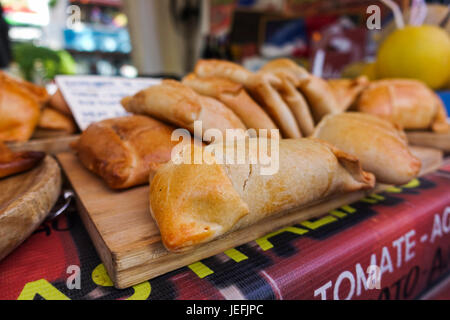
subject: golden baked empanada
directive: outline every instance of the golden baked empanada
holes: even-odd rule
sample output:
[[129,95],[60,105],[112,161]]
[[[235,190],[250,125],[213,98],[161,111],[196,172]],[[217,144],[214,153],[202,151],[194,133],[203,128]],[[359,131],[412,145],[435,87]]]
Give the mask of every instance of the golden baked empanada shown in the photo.
[[281,81],[277,76],[272,73],[263,71],[256,73],[252,73],[241,66],[232,62],[210,59],[212,60],[200,60],[195,67],[195,74],[201,78],[216,77],[224,78],[240,84],[244,85],[250,94],[264,109],[269,115],[276,125],[281,131],[282,136],[286,138],[295,138],[302,137],[294,116],[289,108],[273,86],[281,86]]
[[324,116],[328,114],[332,114],[341,112],[336,98],[330,86],[327,81],[311,74],[308,78],[301,80],[301,81],[298,87],[303,94],[306,98],[310,107],[311,112],[316,123],[318,123]]
[[351,154],[358,158],[361,162],[363,169],[375,174],[377,181],[389,184],[403,184],[408,182],[419,174],[421,166],[421,162],[411,154],[404,133],[396,128],[389,122],[371,115],[357,112],[348,112],[339,114],[325,116],[316,128],[313,136],[326,141],[347,153]]
[[280,129],[283,138],[300,138],[302,135],[299,126],[293,113],[274,86],[268,81],[267,72],[261,71],[254,75],[248,87],[252,95],[256,100],[266,111]]
[[0,72],[0,141],[26,141],[31,137],[36,126],[39,120],[42,97],[29,90],[29,88],[34,88],[34,85],[27,86],[22,82],[14,79]]
[[388,120],[404,129],[419,130],[425,130],[430,129],[436,132],[443,133],[448,132],[449,128],[446,112],[443,103],[437,95],[421,81],[409,79],[388,79],[374,81],[363,91],[357,104],[357,109],[362,112],[372,114]]
[[[150,210],[160,230],[163,243],[168,250],[177,252],[187,250],[232,231],[251,225],[269,216],[280,214],[323,200],[332,195],[358,190],[372,188],[375,182],[373,175],[362,170],[358,160],[324,142],[314,139],[288,139],[284,140],[266,140],[269,144],[279,142],[279,170],[272,174],[262,175],[261,171],[262,163],[252,164],[247,159],[244,164],[222,164],[218,161],[210,164],[176,164],[171,161],[159,168],[151,182],[150,189]],[[221,145],[225,151],[229,148],[235,148],[235,145]],[[247,153],[250,144],[246,143]]]
[[202,127],[204,131],[212,128],[220,130],[224,135],[227,129],[247,129],[243,123],[235,113],[220,102],[210,97],[200,95],[190,88],[175,80],[163,80],[161,84],[152,86],[137,93],[133,96],[122,99],[122,104],[127,111],[137,114],[144,114],[169,123],[175,126],[179,126],[188,130],[194,133],[194,121],[202,121]]
[[69,117],[63,114],[62,113],[51,108],[46,107],[42,110],[39,121],[38,127],[43,129],[58,130],[63,131],[69,133],[74,133],[77,129],[75,122]]
[[349,109],[349,107],[353,105],[361,93],[369,84],[369,79],[365,76],[360,76],[354,79],[331,79],[327,80],[336,99],[339,107],[339,110],[343,112]]
[[67,116],[72,116],[72,114],[71,110],[69,106],[65,100],[63,95],[62,94],[60,89],[58,89],[50,98],[48,102],[48,103],[51,107]]
[[285,58],[275,59],[270,61],[263,66],[260,70],[272,72],[276,74],[284,74],[296,87],[299,86],[302,80],[308,78],[310,75],[308,71],[304,68],[300,66],[292,60]]
[[109,119],[91,124],[82,134],[73,146],[76,151],[80,160],[85,167],[102,178],[110,188],[121,189],[148,183],[149,176],[160,166],[171,158],[172,148],[179,142],[171,140],[172,131],[176,129],[147,116],[134,115],[130,116]]
[[309,77],[309,73],[290,59],[276,59],[269,62],[262,67],[262,71],[271,72],[280,78],[282,84],[275,86],[283,99],[290,108],[299,126],[302,135],[309,136],[314,131],[314,122],[308,103],[302,94],[297,90],[297,86],[299,86],[302,80]]
[[270,129],[277,129],[277,127],[271,119],[261,107],[249,96],[244,88],[241,84],[232,81],[225,78],[213,77],[201,78],[192,73],[183,78],[182,83],[191,88],[199,94],[212,97],[220,101],[229,108],[240,118],[247,128],[260,129],[267,129],[268,136],[270,136]]

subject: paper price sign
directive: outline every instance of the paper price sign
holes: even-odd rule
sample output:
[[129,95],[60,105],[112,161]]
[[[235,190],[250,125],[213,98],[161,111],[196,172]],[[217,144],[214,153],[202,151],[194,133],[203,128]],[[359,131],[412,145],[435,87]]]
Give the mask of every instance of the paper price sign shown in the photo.
[[100,121],[105,119],[129,115],[120,103],[121,99],[127,96],[133,95],[141,90],[160,83],[161,79],[149,78],[130,78],[116,77],[94,76],[57,76],[55,80],[57,85],[65,99],[71,110],[76,122],[81,130],[85,130],[91,123]]

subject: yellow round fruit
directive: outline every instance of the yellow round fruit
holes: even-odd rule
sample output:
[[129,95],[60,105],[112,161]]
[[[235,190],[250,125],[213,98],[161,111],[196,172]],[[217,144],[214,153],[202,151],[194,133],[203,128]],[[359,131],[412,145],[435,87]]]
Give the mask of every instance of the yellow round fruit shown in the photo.
[[421,26],[407,26],[392,33],[386,38],[380,47],[378,52],[376,66],[377,78],[413,78],[424,81],[427,85],[434,89],[444,87],[450,77],[450,39],[448,34],[442,29],[438,27],[429,25],[423,25]]

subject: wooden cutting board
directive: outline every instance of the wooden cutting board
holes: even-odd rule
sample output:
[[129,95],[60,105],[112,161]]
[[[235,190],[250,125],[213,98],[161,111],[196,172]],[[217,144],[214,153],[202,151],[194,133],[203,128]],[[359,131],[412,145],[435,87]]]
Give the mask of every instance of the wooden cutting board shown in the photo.
[[63,135],[65,136],[45,137],[47,138],[34,139],[24,142],[16,142],[7,144],[10,149],[14,151],[22,151],[26,150],[33,151],[40,151],[45,152],[49,154],[57,154],[62,152],[71,151],[70,144],[78,139],[80,135]]
[[38,166],[29,171],[2,179],[0,179],[0,261],[26,239],[43,221],[55,203],[59,195],[61,188],[61,174],[58,162],[48,155]]
[[[123,191],[112,191],[97,177],[84,168],[73,153],[62,153],[57,156],[77,195],[80,214],[88,232],[92,239],[97,251],[107,270],[110,277],[117,288],[126,288],[170,271],[190,264],[261,237],[273,231],[313,217],[322,215],[338,207],[352,203],[374,192],[374,190],[357,192],[341,196],[280,216],[271,217],[252,226],[232,233],[185,253],[170,253],[161,244],[159,231],[149,212],[148,198],[149,186],[138,187]],[[438,150],[419,148],[413,150],[424,161],[423,172],[434,170],[440,166],[442,159],[442,152]],[[382,190],[388,186],[379,184],[375,191]]]
[[450,152],[450,132],[448,133],[440,134],[431,132],[423,131],[411,131],[406,133],[408,141],[411,145],[435,148],[442,150],[445,152]]

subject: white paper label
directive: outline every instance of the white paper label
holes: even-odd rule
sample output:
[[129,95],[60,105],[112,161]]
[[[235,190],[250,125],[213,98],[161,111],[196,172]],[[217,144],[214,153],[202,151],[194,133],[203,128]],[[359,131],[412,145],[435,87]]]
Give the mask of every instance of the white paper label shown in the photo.
[[76,122],[81,130],[85,130],[91,123],[100,121],[105,119],[129,115],[123,107],[120,102],[123,97],[133,95],[141,90],[160,83],[161,79],[149,78],[130,78],[116,77],[94,76],[57,76],[55,80],[57,85],[64,97],[71,110]]

